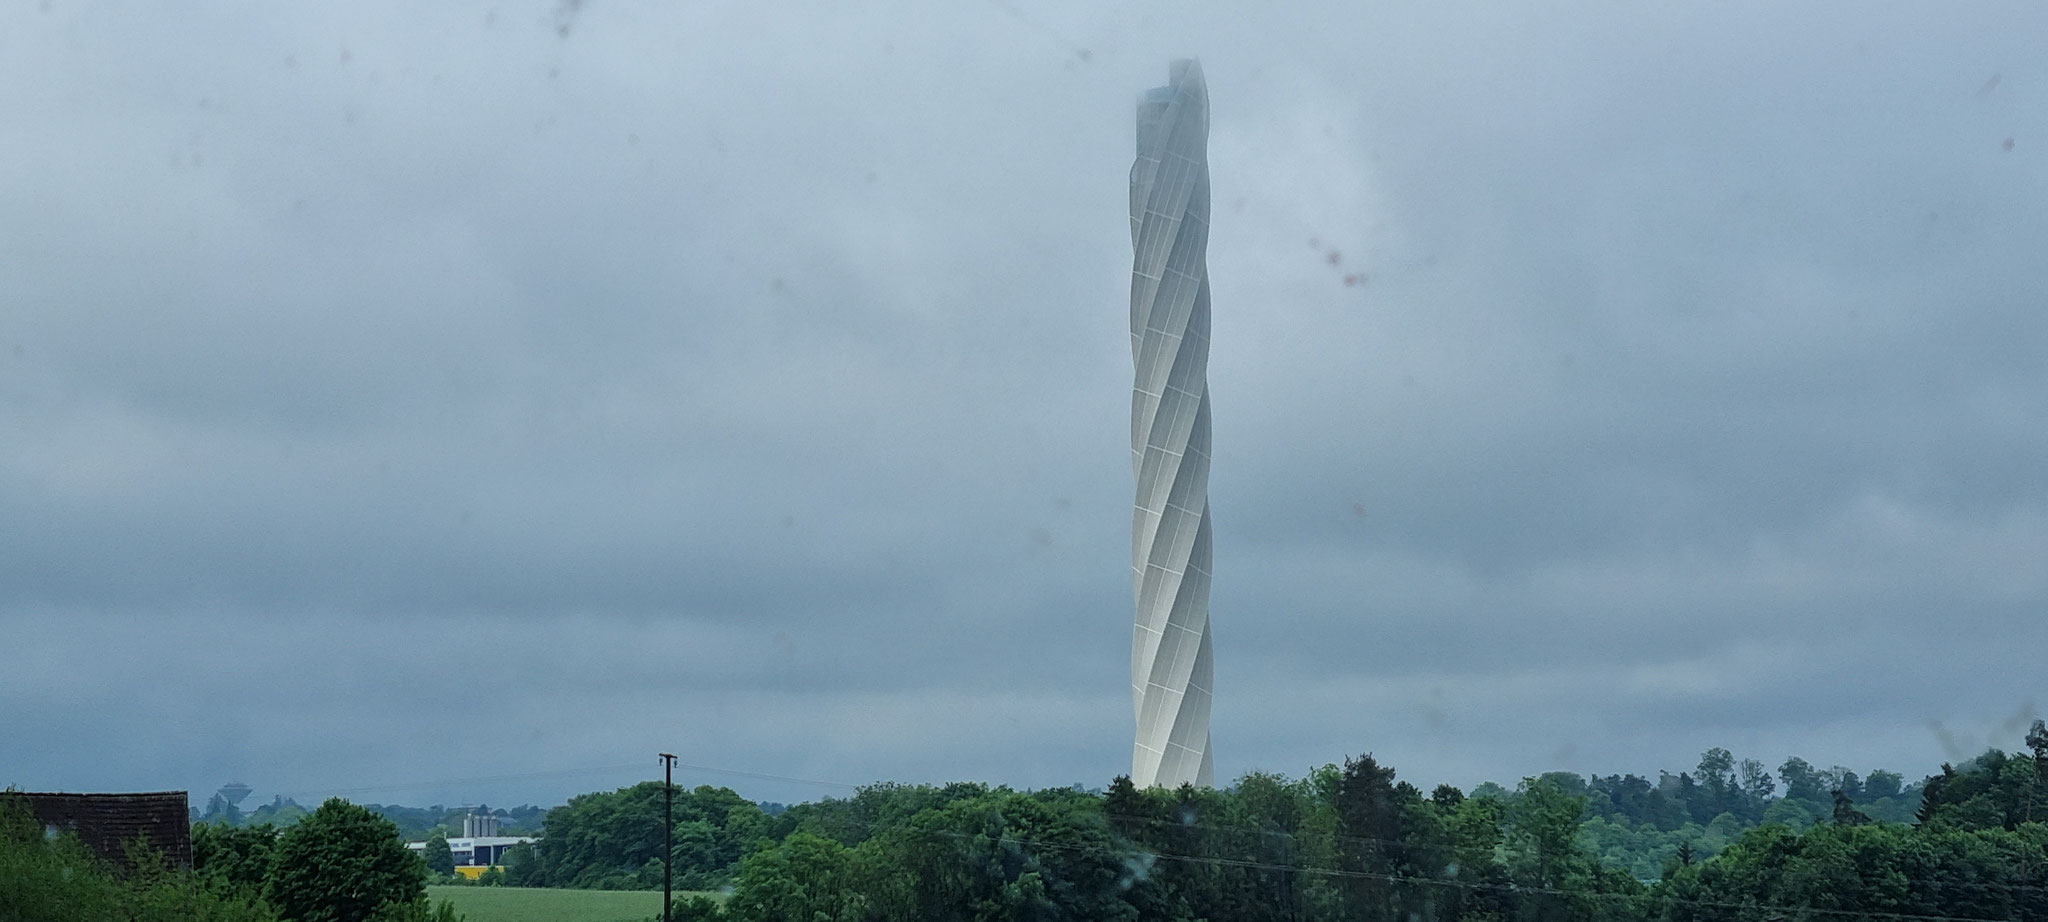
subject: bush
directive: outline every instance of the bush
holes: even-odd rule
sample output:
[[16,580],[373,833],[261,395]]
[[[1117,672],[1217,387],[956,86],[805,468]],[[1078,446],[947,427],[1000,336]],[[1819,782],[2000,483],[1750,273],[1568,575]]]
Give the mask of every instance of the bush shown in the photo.
[[445,836],[437,834],[426,842],[423,855],[427,868],[442,878],[455,876],[455,866],[452,850]]
[[725,918],[718,904],[707,897],[700,895],[696,895],[683,899],[678,899],[672,905],[672,918],[677,922],[716,922]]
[[0,803],[0,919],[40,922],[96,922],[114,918],[136,922],[278,922],[276,913],[250,892],[220,891],[193,873],[144,863],[130,879],[120,880],[71,836],[48,837],[25,812]]
[[334,797],[277,839],[272,870],[266,881],[265,895],[286,919],[296,922],[367,922],[395,918],[389,914],[425,911],[426,868],[422,859],[405,847],[393,822],[342,799]]
[[268,825],[235,828],[213,822],[203,822],[193,826],[193,870],[222,892],[239,890],[260,895],[270,867],[277,836],[275,828]]

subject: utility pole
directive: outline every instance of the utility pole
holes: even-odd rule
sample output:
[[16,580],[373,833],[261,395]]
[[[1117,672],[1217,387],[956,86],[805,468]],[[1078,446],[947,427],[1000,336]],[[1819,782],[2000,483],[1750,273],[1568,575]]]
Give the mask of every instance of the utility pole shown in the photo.
[[664,837],[665,849],[663,857],[664,879],[662,918],[663,922],[672,922],[672,891],[673,823],[672,813],[673,791],[672,770],[677,756],[667,753],[660,753],[659,757],[664,765]]

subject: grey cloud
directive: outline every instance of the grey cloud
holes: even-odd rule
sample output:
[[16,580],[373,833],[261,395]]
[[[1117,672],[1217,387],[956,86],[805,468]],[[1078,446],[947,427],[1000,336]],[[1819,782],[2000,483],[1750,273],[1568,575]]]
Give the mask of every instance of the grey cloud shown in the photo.
[[[1130,732],[1125,188],[1132,100],[1176,54],[1201,53],[1214,95],[1217,768],[1291,771],[1369,748],[1416,780],[1505,780],[1542,770],[1676,771],[1707,747],[1920,772],[1949,756],[1929,721],[1976,746],[2034,698],[2021,652],[2040,646],[2048,513],[2039,484],[2048,396],[2041,280],[2040,10],[1990,3],[1926,12],[1742,4],[1713,10],[1304,5],[1248,19],[1231,6],[1019,4],[1042,29],[988,5],[816,5],[770,17],[743,5],[586,4],[564,36],[554,5],[115,14],[63,3],[0,12],[0,176],[0,622],[19,665],[0,676],[0,784],[209,789],[233,774],[266,791],[311,791],[619,765],[674,744],[703,764],[834,781],[975,777],[1018,784],[1100,783],[1119,770]],[[597,772],[528,781],[402,787],[364,800],[545,799],[637,777]],[[711,776],[778,800],[839,790]]]

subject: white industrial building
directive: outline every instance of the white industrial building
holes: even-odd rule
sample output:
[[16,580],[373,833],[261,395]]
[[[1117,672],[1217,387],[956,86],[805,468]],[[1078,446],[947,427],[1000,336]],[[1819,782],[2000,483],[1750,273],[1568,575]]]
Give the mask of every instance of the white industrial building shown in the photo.
[[[501,865],[504,852],[514,845],[539,841],[535,836],[499,836],[499,819],[494,816],[469,815],[464,818],[464,836],[447,839],[457,868],[484,868]],[[407,842],[407,847],[417,852],[424,852],[427,842]]]

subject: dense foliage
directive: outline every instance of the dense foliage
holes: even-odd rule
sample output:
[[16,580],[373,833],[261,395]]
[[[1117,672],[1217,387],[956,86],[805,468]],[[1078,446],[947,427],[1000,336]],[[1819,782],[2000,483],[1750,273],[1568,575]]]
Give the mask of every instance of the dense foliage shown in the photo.
[[252,893],[220,890],[196,874],[167,868],[143,846],[134,856],[140,870],[124,879],[106,867],[70,836],[48,836],[26,812],[0,804],[0,922],[99,922],[116,919],[137,922],[277,922],[279,916]]
[[[1025,792],[975,785],[869,787],[846,799],[798,805],[756,826],[753,812],[729,828],[753,837],[730,874],[731,898],[721,907],[699,898],[678,904],[678,918],[818,922],[1068,920],[1148,922],[1345,920],[1349,922],[1734,922],[1842,918],[2048,919],[2048,728],[2036,728],[2025,754],[1993,752],[1909,786],[1895,772],[1816,768],[1789,758],[1776,771],[1709,749],[1695,770],[1660,777],[1545,775],[1464,792],[1445,784],[1423,792],[1368,755],[1319,769],[1300,779],[1254,772],[1224,790],[1140,790],[1121,777],[1100,795],[1063,789]],[[602,854],[600,825],[659,808],[659,784],[578,800],[584,833],[573,854]],[[610,860],[621,870],[659,847],[659,820]],[[710,867],[678,846],[678,867]],[[554,851],[555,817],[537,856]]]
[[268,825],[236,828],[214,823],[199,823],[192,828],[194,871],[221,889],[260,893],[270,872],[277,838],[277,829]]
[[[848,800],[802,805],[777,818],[777,839],[744,858],[722,917],[735,920],[1128,920],[1384,920],[1538,918],[1627,919],[1647,889],[1629,875],[1602,869],[1576,842],[1584,802],[1543,779],[1531,779],[1511,799],[1467,798],[1448,786],[1425,796],[1367,755],[1296,780],[1255,773],[1228,790],[1138,790],[1122,777],[1102,796],[1062,789],[1026,793],[973,785],[868,788]],[[689,910],[698,919],[713,911],[700,903]]]
[[[507,882],[515,885],[621,889],[656,889],[662,885],[663,817],[663,784],[648,782],[611,792],[581,795],[547,812],[545,848],[514,848],[507,855]],[[770,838],[770,819],[758,806],[726,788],[705,786],[675,792],[673,805],[676,887],[687,890],[715,889],[727,882],[747,852]]]
[[2048,919],[2048,827],[2031,822],[2014,829],[1851,823],[1818,825],[1802,834],[1774,824],[1750,832],[1713,862],[1680,868],[1658,889],[1652,907],[1653,917],[1678,921],[1764,918],[1766,906],[1810,912],[1958,917],[1968,919]]
[[429,871],[443,877],[449,877],[455,875],[455,864],[452,848],[445,836],[437,834],[425,842],[422,856]]
[[387,917],[391,912],[425,904],[426,867],[421,859],[406,848],[394,824],[366,809],[337,798],[328,801],[299,823],[281,833],[274,847],[270,872],[265,880],[264,895],[285,918],[299,922],[356,922]]
[[1569,794],[1587,799],[1587,813],[1579,837],[1606,866],[1621,868],[1646,881],[1658,878],[1673,860],[1710,858],[1754,828],[1768,824],[1800,830],[1831,818],[1838,791],[1868,817],[1891,822],[1911,822],[1920,801],[1920,785],[1905,786],[1901,774],[1883,770],[1872,771],[1866,779],[1842,765],[1821,771],[1797,756],[1780,763],[1775,777],[1757,759],[1736,760],[1726,749],[1708,749],[1693,772],[1662,773],[1655,783],[1636,774],[1582,777],[1561,772],[1542,775]]
[[285,831],[268,825],[236,827],[218,823],[197,823],[193,829],[193,878],[211,892],[235,900],[263,905],[284,922],[457,922],[450,904],[429,905],[425,897],[426,862],[405,847],[394,824],[366,808],[332,798]]

